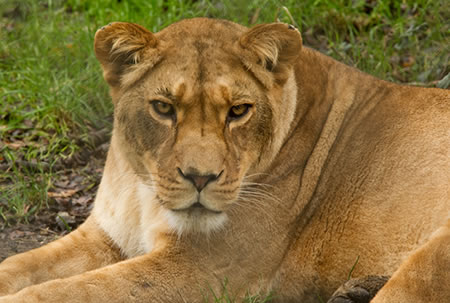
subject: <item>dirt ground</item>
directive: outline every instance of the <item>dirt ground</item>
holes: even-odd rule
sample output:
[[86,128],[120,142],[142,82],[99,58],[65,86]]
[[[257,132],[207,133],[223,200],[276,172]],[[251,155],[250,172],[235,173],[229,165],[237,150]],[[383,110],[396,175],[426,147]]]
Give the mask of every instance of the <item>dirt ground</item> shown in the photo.
[[10,256],[22,252],[41,246],[58,238],[62,234],[51,230],[48,228],[37,227],[27,224],[20,224],[13,227],[6,228],[0,232],[0,262]]
[[53,185],[49,190],[47,194],[49,198],[48,207],[45,207],[36,214],[28,218],[28,222],[0,224],[0,262],[9,256],[35,248],[39,247],[63,236],[73,230],[84,221],[91,211],[95,197],[102,174],[108,144],[102,147],[102,152],[98,153],[92,153],[82,164],[66,168],[58,173],[58,179],[53,181]]
[[51,207],[42,211],[37,215],[28,223],[20,223],[0,229],[0,262],[10,256],[36,248],[55,240],[68,233],[82,223],[88,215],[93,204],[91,203],[82,209],[77,209],[76,214],[72,211],[63,210],[59,207]]
[[39,247],[52,241],[68,233],[82,223],[88,215],[92,207],[94,193],[90,190],[84,197],[89,198],[89,203],[74,209],[68,209],[57,204],[53,205],[47,209],[42,210],[27,223],[19,223],[0,229],[0,262],[9,256],[35,248]]

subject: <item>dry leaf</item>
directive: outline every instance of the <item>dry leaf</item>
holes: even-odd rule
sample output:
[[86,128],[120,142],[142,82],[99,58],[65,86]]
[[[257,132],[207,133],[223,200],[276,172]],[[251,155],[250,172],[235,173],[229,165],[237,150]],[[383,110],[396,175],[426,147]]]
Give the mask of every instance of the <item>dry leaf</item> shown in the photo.
[[48,197],[53,198],[65,198],[73,196],[73,195],[79,191],[79,189],[69,189],[59,192],[48,192]]

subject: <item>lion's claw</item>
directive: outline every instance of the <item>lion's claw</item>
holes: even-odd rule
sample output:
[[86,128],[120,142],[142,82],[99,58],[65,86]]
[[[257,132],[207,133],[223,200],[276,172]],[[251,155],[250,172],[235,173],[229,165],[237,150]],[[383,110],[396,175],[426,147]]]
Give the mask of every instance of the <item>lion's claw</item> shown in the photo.
[[378,291],[387,281],[390,278],[386,276],[368,276],[363,278],[357,279],[352,279],[348,281],[338,288],[332,296],[326,303],[369,303]]

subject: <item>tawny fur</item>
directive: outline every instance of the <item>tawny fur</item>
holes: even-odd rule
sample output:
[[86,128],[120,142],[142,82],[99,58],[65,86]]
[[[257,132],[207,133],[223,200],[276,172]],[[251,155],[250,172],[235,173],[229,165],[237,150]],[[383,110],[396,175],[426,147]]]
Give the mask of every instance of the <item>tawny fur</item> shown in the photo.
[[[403,86],[379,80],[301,45],[300,32],[285,24],[277,23],[248,28],[226,21],[200,18],[181,21],[154,35],[139,25],[116,22],[99,30],[95,38],[95,53],[101,64],[115,106],[113,135],[102,180],[91,216],[76,231],[46,246],[6,259],[0,267],[0,302],[203,302],[212,300],[211,290],[220,295],[225,281],[229,293],[239,299],[246,293],[274,293],[274,302],[317,302],[319,297],[325,300],[343,283],[357,260],[352,277],[394,274],[373,302],[450,302],[449,272],[450,148],[450,93],[446,90]],[[242,104],[248,105],[248,112],[239,118],[230,118],[230,110]],[[171,104],[174,114],[167,117],[158,112],[157,103]],[[215,176],[205,184],[205,176]]]

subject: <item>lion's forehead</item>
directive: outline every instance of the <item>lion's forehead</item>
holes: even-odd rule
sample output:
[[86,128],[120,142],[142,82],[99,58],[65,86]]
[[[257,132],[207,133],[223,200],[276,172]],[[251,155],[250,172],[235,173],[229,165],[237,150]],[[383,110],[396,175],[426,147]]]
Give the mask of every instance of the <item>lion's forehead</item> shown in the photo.
[[248,71],[242,64],[240,56],[235,49],[234,44],[242,33],[245,28],[232,23],[200,18],[195,20],[188,20],[170,26],[156,35],[162,40],[160,45],[162,58],[158,65],[145,75],[148,84],[146,88],[148,94],[153,94],[163,91],[167,91],[179,101],[181,100],[185,103],[191,103],[201,99],[205,99],[218,105],[230,106],[235,101],[246,97],[258,90],[257,84]]
[[253,79],[249,76],[241,66],[230,64],[221,60],[212,60],[208,62],[199,63],[199,55],[190,57],[188,61],[180,56],[175,55],[175,57],[167,58],[167,62],[161,62],[160,69],[148,75],[145,87],[145,92],[148,98],[158,95],[162,92],[167,93],[173,98],[175,102],[180,102],[187,105],[192,104],[200,100],[219,106],[232,106],[235,102],[239,102],[245,99],[251,99],[257,90],[257,85]]
[[[156,99],[161,93],[166,94],[176,106],[197,107],[204,115],[208,115],[208,107],[213,115],[214,109],[226,114],[230,107],[239,103],[253,103],[247,101],[264,99],[260,94],[260,88],[257,81],[243,65],[239,54],[235,49],[234,45],[241,33],[241,29],[229,28],[230,24],[207,19],[200,19],[200,29],[197,22],[189,23],[182,26],[171,26],[157,35],[161,40],[161,60],[154,68],[144,75],[144,94],[147,100]],[[218,117],[220,121],[225,117]]]
[[211,102],[217,105],[230,106],[235,100],[244,98],[247,94],[245,90],[241,85],[236,83],[236,79],[228,76],[219,76],[208,81],[202,82],[194,81],[190,78],[180,76],[169,86],[170,93],[185,104],[190,104],[195,102],[200,99]]
[[234,53],[233,49],[221,48],[211,43],[200,46],[203,42],[195,42],[191,44],[175,45],[172,50],[165,53],[162,63],[168,68],[174,68],[176,71],[186,75],[200,82],[206,82],[215,80],[217,78],[222,76],[239,74],[239,71],[243,69],[239,55]]

